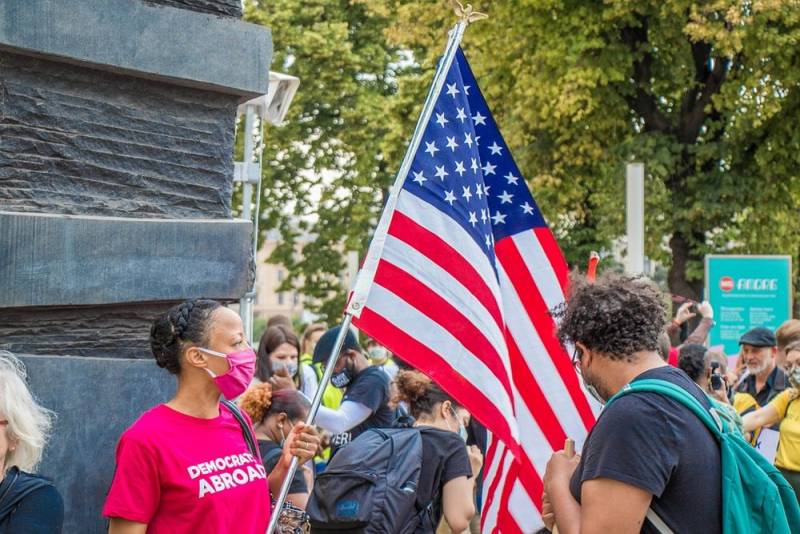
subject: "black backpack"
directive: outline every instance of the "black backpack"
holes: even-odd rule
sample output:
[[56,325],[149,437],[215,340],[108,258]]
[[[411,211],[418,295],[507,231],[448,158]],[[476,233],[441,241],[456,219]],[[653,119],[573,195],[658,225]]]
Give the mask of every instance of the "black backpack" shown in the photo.
[[422,441],[419,430],[411,428],[396,428],[392,429],[371,429],[366,431],[336,453],[325,470],[317,478],[306,510],[310,518],[312,532],[317,533],[350,531],[366,534],[405,534],[414,532],[420,526],[430,522],[432,504],[420,510],[416,505],[416,496],[422,465]]

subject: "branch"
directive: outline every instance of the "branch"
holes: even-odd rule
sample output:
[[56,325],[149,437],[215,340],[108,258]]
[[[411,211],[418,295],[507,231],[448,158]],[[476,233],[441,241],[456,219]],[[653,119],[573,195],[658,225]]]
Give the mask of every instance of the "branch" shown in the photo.
[[[709,114],[706,112],[706,108],[711,102],[714,95],[718,93],[727,76],[732,60],[728,58],[714,58],[714,67],[710,71],[708,67],[708,62],[711,56],[711,45],[703,42],[692,43],[692,53],[695,65],[695,81],[684,96],[677,135],[680,142],[687,144],[693,144],[697,139],[701,128]],[[702,87],[698,96],[698,87]]]
[[643,47],[648,43],[648,18],[643,15],[636,15],[639,22],[639,27],[626,27],[621,29],[621,38],[635,57],[633,64],[633,79],[635,87],[635,94],[626,96],[626,100],[631,109],[640,115],[645,123],[644,132],[655,131],[665,132],[670,130],[671,126],[668,120],[658,108],[656,100],[650,90],[653,57],[651,52]]

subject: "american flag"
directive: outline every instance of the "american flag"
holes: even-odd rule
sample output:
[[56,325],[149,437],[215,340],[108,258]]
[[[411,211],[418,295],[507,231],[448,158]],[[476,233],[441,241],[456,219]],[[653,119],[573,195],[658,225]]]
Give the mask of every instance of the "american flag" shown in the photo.
[[433,379],[491,431],[484,463],[482,532],[533,532],[541,527],[542,476],[551,453],[562,448],[567,435],[581,445],[595,418],[595,412],[564,349],[555,336],[556,324],[548,311],[564,301],[568,275],[567,264],[491,115],[462,51],[458,49],[441,87],[428,118],[418,124],[419,144],[407,174],[398,176],[347,308],[356,326]]

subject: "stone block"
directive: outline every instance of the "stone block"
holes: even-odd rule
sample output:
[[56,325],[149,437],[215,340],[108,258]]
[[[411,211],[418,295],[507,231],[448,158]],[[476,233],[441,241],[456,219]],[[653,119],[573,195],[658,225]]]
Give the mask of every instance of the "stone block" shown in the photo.
[[0,349],[20,353],[45,355],[58,354],[77,356],[127,358],[152,358],[149,346],[149,331],[154,319],[178,302],[136,302],[138,303],[72,307],[0,308]]
[[144,0],[145,2],[155,4],[172,6],[178,8],[191,10],[199,12],[239,18],[242,16],[242,0]]
[[52,438],[47,445],[39,472],[53,480],[65,501],[65,514],[64,533],[98,534],[107,532],[107,522],[101,515],[102,507],[114,473],[116,445],[121,434],[146,410],[169,399],[175,391],[175,378],[152,361],[58,356],[20,356],[27,369],[29,388],[40,403],[55,413],[57,417]]
[[132,219],[0,212],[0,308],[51,306],[99,305],[151,301],[171,301],[200,296],[228,300],[241,298],[251,287],[254,274],[252,254],[252,223],[241,220],[178,220]]
[[238,97],[230,95],[181,87],[0,51],[0,210],[133,217],[194,218],[229,218],[231,214],[234,126]]
[[228,17],[221,17],[185,9],[155,5],[137,0],[82,0],[78,2],[66,2],[62,0],[4,0],[0,5],[0,46],[16,52],[87,65],[97,68],[233,94],[245,100],[266,93],[272,52],[271,36],[268,29]]

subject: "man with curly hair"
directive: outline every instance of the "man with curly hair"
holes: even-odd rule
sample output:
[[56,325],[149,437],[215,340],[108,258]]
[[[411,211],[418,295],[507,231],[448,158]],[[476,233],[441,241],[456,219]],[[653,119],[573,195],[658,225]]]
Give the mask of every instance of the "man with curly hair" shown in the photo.
[[[702,422],[687,407],[656,393],[634,392],[620,398],[601,413],[583,448],[583,455],[570,458],[563,452],[555,453],[548,464],[544,479],[547,506],[544,511],[548,527],[556,520],[560,533],[632,533],[644,532],[721,533],[721,464],[718,444]],[[578,278],[572,282],[567,303],[553,313],[559,321],[559,338],[566,347],[574,348],[573,360],[587,390],[603,404],[631,381],[642,379],[662,379],[685,389],[707,408],[711,406],[704,393],[682,370],[669,366],[658,354],[658,339],[666,317],[665,298],[656,286],[645,279],[606,275],[592,284]]]

